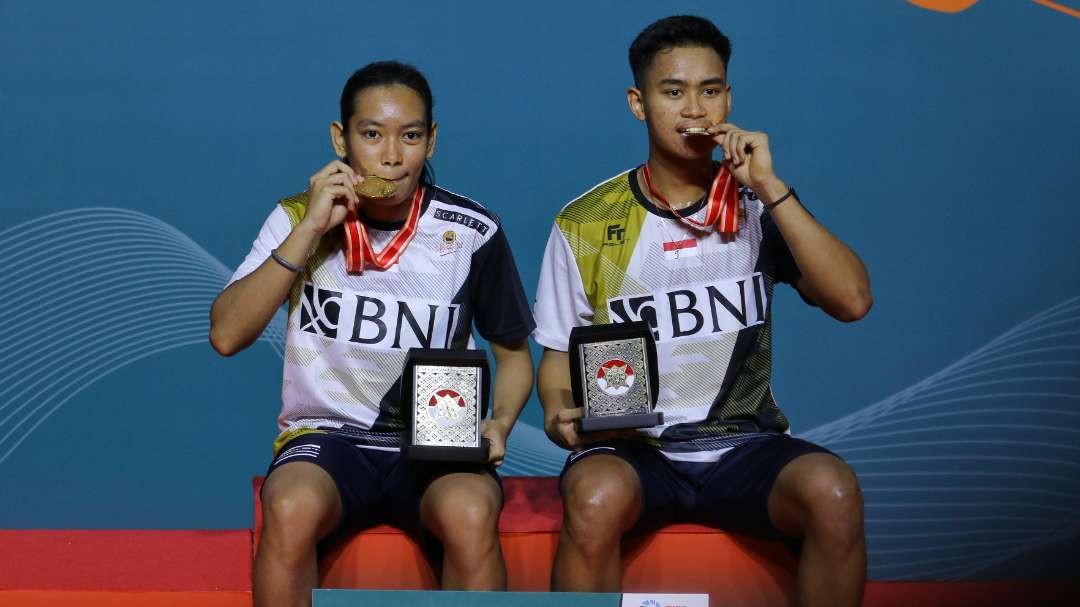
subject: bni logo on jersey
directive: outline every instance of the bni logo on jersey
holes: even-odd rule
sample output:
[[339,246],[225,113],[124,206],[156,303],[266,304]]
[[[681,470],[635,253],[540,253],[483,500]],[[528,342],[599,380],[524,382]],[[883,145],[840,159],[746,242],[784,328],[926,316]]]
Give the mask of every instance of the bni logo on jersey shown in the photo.
[[633,385],[635,380],[635,373],[633,368],[623,360],[617,358],[608,360],[599,366],[596,373],[596,382],[601,391],[611,396],[621,396],[627,393]]
[[466,403],[461,394],[452,389],[446,388],[437,391],[432,394],[428,401],[427,411],[430,418],[444,427],[448,427],[457,423],[464,415]]

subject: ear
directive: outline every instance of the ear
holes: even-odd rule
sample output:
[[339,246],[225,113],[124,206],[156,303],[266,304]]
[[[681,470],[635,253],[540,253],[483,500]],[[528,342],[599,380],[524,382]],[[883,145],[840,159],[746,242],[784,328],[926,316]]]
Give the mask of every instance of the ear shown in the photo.
[[344,128],[340,122],[334,120],[330,126],[331,143],[335,153],[339,158],[344,159],[347,155],[347,151],[345,139]]
[[436,145],[438,129],[438,124],[433,122],[431,127],[427,149],[426,158],[430,159],[433,157]]
[[642,94],[640,90],[634,87],[632,87],[627,90],[627,99],[630,110],[639,121],[646,121],[646,116]]

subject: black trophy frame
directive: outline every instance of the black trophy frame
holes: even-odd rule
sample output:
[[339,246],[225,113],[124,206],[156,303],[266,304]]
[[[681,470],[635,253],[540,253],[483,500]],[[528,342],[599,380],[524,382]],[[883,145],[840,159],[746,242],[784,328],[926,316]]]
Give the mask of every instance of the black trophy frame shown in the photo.
[[480,415],[477,430],[479,436],[482,420],[486,418],[488,410],[490,375],[486,352],[482,350],[466,350],[413,348],[408,351],[401,379],[400,404],[404,408],[405,428],[402,439],[402,450],[404,455],[411,460],[421,460],[482,463],[488,461],[490,448],[490,439],[481,437],[479,446],[471,447],[432,445],[418,445],[413,443],[416,410],[415,401],[415,366],[420,365],[459,367],[477,367],[481,369],[481,376],[477,405]]
[[649,413],[605,416],[588,416],[586,407],[586,416],[579,421],[580,431],[587,432],[603,430],[638,428],[655,426],[663,423],[663,413],[653,410],[658,399],[659,389],[656,348],[651,328],[645,320],[625,323],[595,325],[576,327],[571,330],[569,341],[569,349],[571,384],[574,401],[579,406],[585,406],[585,388],[583,384],[580,345],[598,342],[634,339],[642,339],[645,344],[644,356],[647,369]]

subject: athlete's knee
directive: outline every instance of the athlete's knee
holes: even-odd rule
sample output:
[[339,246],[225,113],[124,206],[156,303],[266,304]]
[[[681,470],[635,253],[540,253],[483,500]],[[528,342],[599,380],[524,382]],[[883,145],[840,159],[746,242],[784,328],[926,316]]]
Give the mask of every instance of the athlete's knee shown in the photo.
[[474,552],[489,549],[497,541],[499,508],[497,504],[483,496],[476,496],[470,499],[459,499],[452,503],[446,502],[439,504],[433,509],[434,527],[438,529],[446,550],[450,552]]
[[807,478],[802,488],[802,498],[807,508],[807,533],[816,535],[819,539],[836,544],[840,547],[847,548],[860,541],[863,536],[863,497],[860,485],[853,469],[841,460],[833,458],[830,463],[818,467]]
[[333,519],[337,510],[327,496],[307,486],[276,490],[264,496],[263,503],[263,536],[279,547],[288,550],[302,550],[315,545],[336,523]]
[[479,558],[498,544],[498,520],[500,512],[501,497],[497,485],[484,476],[471,475],[445,477],[432,484],[425,493],[421,508],[422,523],[441,541],[449,557]]
[[640,509],[640,497],[636,486],[622,475],[583,474],[566,475],[563,482],[564,527],[571,540],[583,546],[606,544],[616,541],[634,522]]

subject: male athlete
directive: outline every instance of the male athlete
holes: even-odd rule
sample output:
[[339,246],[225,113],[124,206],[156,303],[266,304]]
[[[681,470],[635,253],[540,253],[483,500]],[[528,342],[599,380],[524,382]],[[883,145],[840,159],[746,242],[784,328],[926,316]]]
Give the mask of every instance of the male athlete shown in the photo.
[[[841,321],[860,320],[873,304],[867,270],[854,252],[813,219],[791,186],[775,173],[767,135],[728,123],[733,98],[727,72],[731,43],[709,20],[678,15],[655,22],[639,34],[628,51],[635,85],[626,92],[631,112],[648,127],[648,162],[601,183],[561,209],[547,245],[537,293],[535,339],[546,348],[539,369],[539,394],[545,408],[545,430],[553,442],[571,450],[561,477],[565,516],[553,570],[553,588],[566,591],[619,591],[621,579],[620,544],[622,537],[666,522],[691,521],[767,536],[802,540],[796,593],[800,605],[857,605],[863,593],[866,561],[861,492],[853,469],[827,449],[788,435],[789,424],[770,390],[772,293],[776,281],[793,285],[804,299]],[[570,330],[575,326],[647,320],[658,343],[661,427],[583,435],[574,426],[583,413],[571,396],[567,348]],[[716,146],[723,151],[723,163],[712,160]]]

